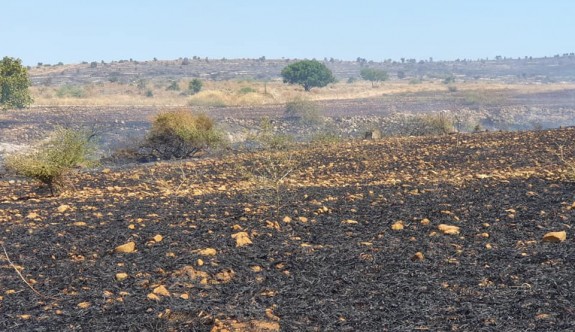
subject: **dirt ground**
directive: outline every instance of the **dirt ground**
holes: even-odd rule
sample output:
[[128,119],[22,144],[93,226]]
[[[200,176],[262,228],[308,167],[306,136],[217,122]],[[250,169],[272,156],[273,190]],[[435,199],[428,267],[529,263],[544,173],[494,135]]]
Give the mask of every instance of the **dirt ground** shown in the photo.
[[[0,329],[10,331],[486,331],[565,331],[575,329],[575,250],[572,231],[575,203],[575,184],[566,177],[568,168],[557,154],[563,145],[566,161],[575,158],[575,129],[526,132],[497,132],[422,138],[391,138],[378,141],[346,141],[332,145],[316,145],[285,153],[297,156],[297,163],[277,192],[261,184],[266,164],[285,155],[236,154],[174,163],[162,163],[81,172],[70,177],[73,189],[53,198],[33,183],[10,182],[0,177],[0,238],[5,251],[0,253]],[[544,241],[546,233],[566,231],[566,240]],[[122,121],[121,114],[109,115]]]

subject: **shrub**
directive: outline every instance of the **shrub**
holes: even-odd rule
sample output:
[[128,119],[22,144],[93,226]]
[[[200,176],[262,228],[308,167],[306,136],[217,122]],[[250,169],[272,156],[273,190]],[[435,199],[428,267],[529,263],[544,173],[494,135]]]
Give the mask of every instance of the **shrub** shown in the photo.
[[244,94],[255,93],[257,92],[254,88],[250,87],[243,87],[239,90],[239,94],[246,95]]
[[443,82],[441,83],[446,84],[450,84],[455,83],[455,77],[452,75],[451,75],[447,77],[443,80]]
[[404,134],[416,136],[441,135],[452,133],[454,130],[453,119],[448,115],[444,113],[439,113],[435,114],[430,114],[414,116],[407,119],[405,125],[405,130]]
[[199,79],[195,78],[190,81],[188,86],[188,90],[191,94],[195,94],[202,90],[203,85],[202,81]]
[[454,119],[451,114],[442,113],[419,115],[404,115],[383,126],[382,131],[385,135],[398,136],[418,136],[443,135],[455,132]]
[[288,119],[292,119],[308,124],[316,124],[321,122],[322,118],[322,114],[321,110],[315,102],[298,98],[297,98],[287,103],[286,102],[286,107],[284,112],[284,116]]
[[211,118],[204,114],[195,114],[189,111],[182,110],[159,113],[153,120],[151,130],[142,147],[146,155],[163,160],[189,158],[201,150],[218,145],[223,141],[222,135],[217,131]]
[[68,84],[61,86],[56,92],[57,97],[62,98],[68,97],[77,98],[83,98],[87,97],[87,93],[86,92],[82,87]]
[[180,88],[177,81],[172,81],[168,87],[167,86],[166,90],[171,91],[179,91],[180,89]]
[[88,166],[94,162],[89,157],[94,147],[91,141],[94,135],[88,132],[66,128],[57,128],[50,136],[48,140],[40,144],[29,152],[18,153],[8,156],[5,161],[6,168],[20,175],[37,180],[46,185],[47,185],[52,195],[57,188],[63,187],[66,174],[72,169],[79,166]]
[[323,131],[317,132],[313,134],[310,140],[311,144],[323,144],[328,145],[337,143],[343,140],[342,139],[337,133],[336,133],[332,131],[327,131]]

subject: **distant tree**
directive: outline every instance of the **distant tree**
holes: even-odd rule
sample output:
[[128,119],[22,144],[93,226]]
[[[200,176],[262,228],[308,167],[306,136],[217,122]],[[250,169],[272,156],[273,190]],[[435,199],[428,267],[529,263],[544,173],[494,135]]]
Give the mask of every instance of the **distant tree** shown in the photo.
[[4,57],[2,61],[0,61],[0,108],[4,110],[12,108],[23,108],[29,106],[33,101],[30,95],[29,88],[32,85],[28,75],[28,70],[22,66],[20,59],[16,59],[9,57]]
[[388,79],[388,75],[386,71],[378,69],[372,68],[365,68],[360,71],[360,76],[365,80],[371,81],[372,83],[372,87],[374,87],[376,82],[384,81]]
[[195,78],[189,82],[188,88],[189,92],[193,94],[197,93],[202,90],[203,85],[202,81],[199,79]]
[[177,81],[172,81],[168,87],[167,86],[166,90],[171,91],[179,91],[180,89],[180,88]]
[[98,64],[96,61],[94,61],[90,63],[90,68],[97,68]]
[[190,61],[188,57],[185,57],[182,61],[181,65],[189,65],[190,63]]
[[330,69],[325,66],[326,65],[315,60],[304,60],[293,63],[287,66],[282,70],[281,74],[284,83],[303,85],[305,91],[309,91],[314,87],[324,87],[331,83],[335,82],[335,78]]
[[397,77],[400,79],[404,79],[406,75],[404,71],[398,71],[397,73]]
[[450,84],[455,83],[455,77],[452,75],[451,75],[447,77],[443,80],[443,84]]

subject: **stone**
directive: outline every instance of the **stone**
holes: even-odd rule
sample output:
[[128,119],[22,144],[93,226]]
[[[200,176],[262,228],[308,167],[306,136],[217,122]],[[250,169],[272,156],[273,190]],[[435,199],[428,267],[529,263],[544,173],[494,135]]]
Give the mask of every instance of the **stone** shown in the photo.
[[58,212],[60,213],[64,213],[72,208],[68,205],[64,204],[65,205],[60,205],[57,209]]
[[159,234],[158,234],[154,236],[153,239],[156,242],[161,242],[163,240],[163,236]]
[[423,261],[424,259],[425,258],[423,253],[419,252],[418,252],[414,254],[411,259],[413,261]]
[[204,248],[206,249],[199,250],[198,253],[199,255],[204,256],[213,256],[217,255],[217,250],[213,248]]
[[122,281],[128,278],[128,274],[126,273],[120,272],[122,273],[117,273],[115,276],[116,280],[118,281]]
[[132,241],[125,244],[119,246],[114,249],[114,252],[119,253],[131,253],[135,251],[135,243]]
[[379,129],[376,129],[372,130],[365,132],[364,138],[368,140],[377,140],[382,138],[382,134],[380,130]]
[[168,297],[171,296],[170,292],[167,290],[165,286],[161,285],[153,289],[153,294],[164,296]]
[[443,233],[447,235],[458,235],[460,232],[460,228],[457,226],[450,225],[444,224],[440,224],[438,227],[439,230]]
[[238,232],[238,233],[232,234],[231,237],[236,240],[236,247],[241,247],[247,245],[252,244],[252,242],[249,237],[247,232]]
[[86,309],[90,307],[91,306],[90,302],[82,302],[80,303],[76,306],[82,309]]
[[403,230],[404,228],[403,221],[398,221],[394,223],[391,227],[391,229],[396,231]]
[[543,242],[558,243],[562,242],[566,240],[566,232],[564,231],[560,231],[556,232],[550,232],[544,235],[543,240]]

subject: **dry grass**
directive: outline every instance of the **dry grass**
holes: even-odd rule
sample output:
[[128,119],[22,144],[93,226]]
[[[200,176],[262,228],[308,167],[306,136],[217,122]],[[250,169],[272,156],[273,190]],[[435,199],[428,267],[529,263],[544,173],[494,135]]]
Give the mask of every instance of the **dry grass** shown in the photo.
[[[80,87],[84,93],[84,97],[79,98],[65,97],[58,97],[58,87],[34,86],[31,90],[35,106],[159,106],[241,106],[275,104],[283,104],[291,100],[304,97],[309,100],[317,101],[326,100],[345,100],[375,97],[379,96],[410,93],[432,92],[445,93],[448,88],[439,81],[425,81],[420,84],[410,84],[406,81],[398,81],[386,82],[372,89],[370,82],[360,81],[349,84],[343,82],[330,85],[327,87],[306,92],[300,86],[283,84],[279,81],[265,82],[255,81],[205,81],[201,93],[191,96],[184,93],[188,80],[180,80],[181,91],[166,91],[166,84],[150,81],[145,89],[138,88],[136,83],[128,84],[109,82],[87,84]],[[531,93],[575,89],[575,84],[560,83],[539,85],[531,84],[505,84],[498,82],[467,82],[455,84],[459,92],[479,91],[481,93],[488,93],[492,91],[503,91],[511,93]],[[256,92],[242,93],[241,88],[250,88]],[[146,97],[147,90],[152,91],[153,97]]]

